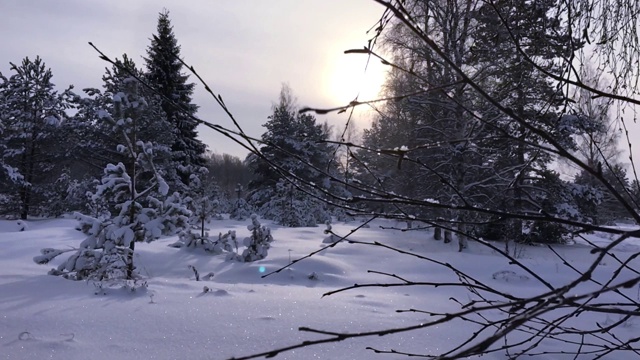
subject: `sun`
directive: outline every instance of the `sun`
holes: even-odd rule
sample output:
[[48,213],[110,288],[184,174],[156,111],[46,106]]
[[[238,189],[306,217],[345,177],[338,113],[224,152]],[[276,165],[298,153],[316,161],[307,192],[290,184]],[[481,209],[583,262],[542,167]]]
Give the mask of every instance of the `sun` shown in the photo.
[[372,100],[380,97],[380,91],[384,83],[386,75],[387,67],[381,64],[381,62],[372,58],[367,66],[367,56],[360,54],[340,54],[327,60],[326,70],[323,77],[323,83],[324,95],[332,104],[337,106],[346,104],[358,97],[360,101]]

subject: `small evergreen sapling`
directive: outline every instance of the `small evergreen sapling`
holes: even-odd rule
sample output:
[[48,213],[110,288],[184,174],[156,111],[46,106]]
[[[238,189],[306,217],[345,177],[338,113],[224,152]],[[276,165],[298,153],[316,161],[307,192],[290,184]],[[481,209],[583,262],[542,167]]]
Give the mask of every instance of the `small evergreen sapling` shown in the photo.
[[244,190],[243,186],[239,182],[236,186],[235,190],[237,197],[236,201],[232,204],[229,216],[230,219],[242,221],[249,218],[252,213],[252,208],[243,197],[242,194]]
[[[113,204],[114,215],[95,217],[78,213],[74,214],[80,222],[79,229],[88,236],[69,258],[56,269],[51,269],[50,274],[76,280],[117,281],[135,279],[133,259],[136,242],[144,241],[150,242],[164,235],[173,235],[188,226],[189,211],[178,193],[169,194],[169,187],[153,163],[154,146],[151,142],[136,141],[137,130],[136,121],[140,111],[146,106],[146,101],[138,95],[137,89],[138,83],[131,79],[125,82],[126,86],[125,92],[114,94],[114,117],[105,111],[102,117],[113,125],[114,131],[120,134],[124,144],[118,145],[117,151],[127,155],[127,164],[108,164],[104,170],[104,174],[92,197],[95,202]],[[46,264],[65,250],[43,249],[40,256],[35,256],[34,261],[40,264]],[[138,189],[141,182],[145,185],[142,190]],[[137,181],[143,177],[146,181]]]
[[250,204],[243,198],[239,198],[232,206],[231,210],[229,214],[229,218],[233,220],[243,221],[249,218],[252,213],[252,208]]
[[270,245],[273,239],[269,228],[261,225],[256,214],[252,214],[251,219],[252,223],[247,227],[251,232],[251,236],[244,239],[244,244],[247,248],[243,252],[239,259],[241,261],[246,262],[250,262],[263,259],[267,256]]
[[[50,275],[61,275],[68,279],[81,280],[88,279],[100,281],[108,280],[133,279],[133,260],[134,242],[139,241],[151,242],[163,235],[172,235],[187,225],[188,211],[181,200],[179,194],[175,193],[162,200],[148,195],[146,205],[139,201],[127,200],[115,206],[120,210],[116,216],[104,219],[76,213],[75,217],[80,221],[79,229],[87,236],[75,253],[55,269],[50,270]],[[110,191],[115,199],[125,196],[130,184],[126,182],[128,176],[122,164],[114,165],[110,164],[105,170],[102,186],[98,187],[95,196],[101,196]],[[43,249],[40,256],[35,257],[34,261],[40,264],[45,264],[67,250]]]
[[[203,171],[199,174],[193,171],[190,180],[192,197],[186,198],[192,215],[189,220],[191,227],[180,235],[181,239],[187,247],[202,245],[209,242],[209,234],[207,230],[206,224],[214,218],[220,217],[217,211],[219,203],[217,197],[218,192],[216,184],[212,182],[207,182],[205,186],[200,179],[201,176],[206,175],[206,168],[201,167],[196,170]],[[177,242],[173,247],[182,247]],[[191,231],[196,230],[197,232]]]
[[185,247],[202,248],[206,251],[216,254],[229,253],[229,257],[233,258],[237,253],[238,246],[235,231],[231,230],[224,234],[220,233],[217,239],[212,239],[205,225],[211,220],[220,218],[218,211],[218,188],[215,182],[209,181],[206,186],[201,185],[199,177],[192,175],[190,183],[197,188],[194,191],[195,200],[189,199],[189,206],[192,210],[192,216],[189,223],[195,225],[180,233],[179,241],[169,246],[178,248]]

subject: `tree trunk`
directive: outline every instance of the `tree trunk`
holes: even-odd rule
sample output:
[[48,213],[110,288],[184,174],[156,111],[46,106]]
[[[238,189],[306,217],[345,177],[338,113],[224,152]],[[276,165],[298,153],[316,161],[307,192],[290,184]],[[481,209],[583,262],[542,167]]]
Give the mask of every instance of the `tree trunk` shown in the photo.
[[[31,197],[32,193],[34,168],[35,162],[34,160],[36,152],[36,148],[32,140],[30,145],[29,156],[23,156],[23,166],[26,170],[25,181],[28,185],[23,185],[21,189],[21,193],[22,207],[20,217],[22,220],[26,220],[29,214],[31,202]],[[32,139],[36,136],[32,134]]]
[[458,240],[458,251],[461,252],[462,250],[467,248],[467,247],[466,224],[460,224],[459,226],[458,224],[458,229],[459,233],[456,235]]
[[[132,159],[132,164],[130,196],[132,202],[129,213],[129,224],[133,224],[135,220],[135,211],[136,191],[136,182],[135,180],[137,175],[136,172],[137,171],[136,164],[136,159]],[[129,245],[129,251],[126,257],[126,279],[133,279],[134,263],[133,265],[136,236],[134,236]],[[133,135],[134,139],[134,145],[136,140],[136,135],[135,130]],[[134,130],[135,128],[135,121],[134,123]]]
[[446,243],[450,243],[452,240],[452,234],[450,230],[445,230],[444,233],[444,242]]
[[[204,239],[205,231],[205,216],[204,212],[201,216],[201,239]],[[205,210],[205,204],[203,204],[203,213]]]
[[434,233],[433,238],[436,240],[442,240],[442,228],[438,227],[435,227],[434,229]]
[[22,204],[20,212],[20,219],[25,220],[27,219],[29,211],[29,191],[26,186],[22,186],[21,192],[21,196]]
[[129,249],[129,251],[127,255],[127,271],[126,278],[128,279],[132,279],[133,277],[134,266],[133,262],[133,258],[135,247],[135,238],[134,240],[130,242]]

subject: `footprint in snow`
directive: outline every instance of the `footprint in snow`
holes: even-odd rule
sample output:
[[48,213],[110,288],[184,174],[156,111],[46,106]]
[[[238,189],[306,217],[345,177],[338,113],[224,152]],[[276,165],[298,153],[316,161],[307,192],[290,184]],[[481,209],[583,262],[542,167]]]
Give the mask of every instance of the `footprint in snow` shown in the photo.
[[37,336],[27,331],[19,333],[17,339],[10,343],[23,342],[45,343],[52,344],[59,344],[75,342],[75,334],[71,333],[60,334],[48,336]]

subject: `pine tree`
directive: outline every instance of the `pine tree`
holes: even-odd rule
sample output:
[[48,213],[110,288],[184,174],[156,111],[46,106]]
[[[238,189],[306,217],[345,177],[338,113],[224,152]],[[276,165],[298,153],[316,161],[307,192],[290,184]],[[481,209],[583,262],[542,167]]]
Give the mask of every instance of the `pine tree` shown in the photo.
[[[80,228],[87,236],[78,249],[56,269],[52,269],[50,274],[63,276],[74,280],[89,279],[100,281],[115,280],[115,281],[135,279],[134,253],[136,242],[152,241],[163,235],[175,234],[188,226],[188,218],[190,214],[179,193],[169,193],[169,187],[154,163],[154,143],[138,138],[138,126],[137,121],[141,118],[148,103],[139,93],[139,85],[136,79],[130,77],[123,80],[124,90],[113,94],[113,107],[110,112],[101,111],[102,120],[111,125],[114,133],[119,133],[121,142],[116,147],[117,152],[121,154],[125,162],[111,163],[105,167],[103,177],[91,197],[98,202],[103,202],[111,205],[112,213],[106,212],[104,216],[96,217],[77,213],[76,217],[80,220]],[[47,263],[53,258],[68,251],[52,249],[43,249],[40,256],[35,257],[34,261],[41,264]]]
[[[536,145],[544,143],[530,127],[547,134],[569,148],[574,146],[572,136],[577,130],[578,123],[562,118],[560,106],[567,101],[561,90],[547,79],[545,75],[515,49],[514,41],[546,71],[556,72],[558,65],[556,59],[571,50],[564,47],[570,35],[562,23],[549,14],[554,1],[532,2],[521,0],[503,0],[483,5],[473,14],[478,23],[469,63],[479,68],[477,74],[494,99],[512,111],[514,116],[524,119],[525,123],[516,123],[512,117],[502,113],[491,104],[484,104],[484,100],[478,101],[479,112],[483,115],[484,127],[482,131],[485,138],[479,145],[486,149],[484,161],[490,160],[497,174],[496,181],[482,193],[493,200],[493,206],[511,209],[518,212],[539,211],[543,204],[530,202],[540,183],[555,183],[554,173],[546,170],[553,159],[548,153],[541,152]],[[501,234],[504,239],[521,237],[524,229],[522,221],[513,220]],[[557,198],[549,194],[545,200]],[[495,61],[497,55],[500,59],[499,63]]]
[[271,233],[270,228],[261,225],[256,214],[251,214],[251,223],[247,228],[251,233],[250,237],[244,239],[243,244],[247,247],[242,254],[238,256],[238,260],[245,262],[251,262],[266,258],[268,254],[268,249],[270,248],[270,244],[273,240]]
[[241,221],[249,218],[252,213],[254,212],[252,208],[243,197],[243,193],[244,189],[242,185],[238,183],[235,188],[236,196],[236,200],[232,203],[230,207],[229,218],[235,220]]
[[[273,112],[265,126],[267,130],[262,136],[263,145],[260,149],[263,159],[254,154],[250,154],[247,161],[255,177],[249,184],[249,203],[257,208],[261,215],[287,226],[311,226],[326,221],[329,215],[321,201],[315,198],[323,195],[319,189],[326,189],[330,187],[326,173],[331,165],[332,153],[325,142],[329,135],[316,121],[314,117],[308,114],[302,114],[297,111],[291,90],[285,85],[281,90],[279,102],[273,106]],[[288,176],[294,174],[298,179]]]
[[52,82],[52,73],[39,56],[33,61],[26,57],[20,65],[11,64],[11,70],[15,73],[8,79],[0,74],[0,123],[2,123],[2,163],[6,177],[2,184],[2,190],[14,212],[19,214],[20,218],[26,219],[28,215],[47,214],[46,202],[50,190],[49,186],[55,182],[61,170],[58,166],[64,155],[62,151],[64,140],[57,135],[62,121],[67,117],[65,111],[71,107],[70,99],[74,96],[70,87],[61,93],[56,91]]
[[[102,90],[89,88],[84,90],[87,96],[76,100],[78,112],[66,122],[65,131],[70,144],[69,155],[74,162],[71,178],[82,182],[89,183],[102,176],[102,171],[108,163],[127,162],[127,154],[116,151],[117,145],[122,143],[122,136],[119,129],[113,126],[109,121],[105,121],[105,113],[114,115],[121,94],[127,92],[132,74],[138,77],[142,77],[142,70],[138,69],[132,59],[125,54],[120,59],[116,59],[116,65],[106,69],[102,78],[103,82]],[[170,186],[172,191],[180,190],[174,185],[179,181],[175,166],[171,158],[171,148],[175,135],[163,112],[157,95],[145,87],[139,85],[136,90],[140,98],[144,99],[144,106],[137,110],[134,133],[137,139],[147,142],[152,140],[154,148],[154,163],[156,168]],[[141,182],[147,181],[141,178]]]
[[188,76],[182,72],[183,64],[179,61],[180,49],[171,24],[168,9],[159,14],[156,34],[152,37],[151,44],[147,49],[146,66],[146,78],[149,83],[161,96],[161,106],[176,135],[175,139],[171,146],[173,160],[177,165],[178,173],[183,184],[188,186],[193,167],[200,167],[205,165],[203,156],[205,152],[205,145],[197,138],[196,123],[189,117],[196,114],[197,106],[191,102],[195,85],[188,82]]
[[[205,245],[214,243],[209,237],[209,233],[206,225],[213,219],[222,219],[219,210],[220,206],[219,197],[219,189],[215,181],[206,178],[206,174],[199,174],[200,176],[192,177],[190,187],[190,192],[192,196],[187,198],[186,201],[191,211],[192,215],[189,221],[191,225],[190,229],[180,234],[180,238],[186,246],[190,246]],[[201,168],[205,173],[207,169]],[[213,247],[206,249],[209,250],[213,249]]]
[[[22,181],[23,178],[16,168],[8,164],[6,160],[11,155],[7,148],[7,144],[5,135],[6,129],[5,120],[0,121],[0,184],[4,184],[4,186],[15,182]],[[4,91],[8,83],[8,79],[0,73],[0,104],[5,104],[9,101],[6,97],[8,94]],[[3,120],[4,116],[0,115]]]

